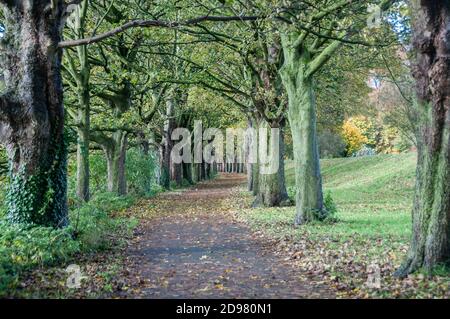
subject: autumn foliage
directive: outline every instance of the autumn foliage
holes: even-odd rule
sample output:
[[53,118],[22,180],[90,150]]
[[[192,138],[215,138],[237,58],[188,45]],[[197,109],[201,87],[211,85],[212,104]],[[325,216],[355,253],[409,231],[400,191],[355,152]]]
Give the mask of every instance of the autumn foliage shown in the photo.
[[347,154],[350,155],[361,149],[368,141],[367,137],[363,135],[360,129],[355,125],[351,119],[347,119],[344,123],[342,127],[342,135],[347,145]]

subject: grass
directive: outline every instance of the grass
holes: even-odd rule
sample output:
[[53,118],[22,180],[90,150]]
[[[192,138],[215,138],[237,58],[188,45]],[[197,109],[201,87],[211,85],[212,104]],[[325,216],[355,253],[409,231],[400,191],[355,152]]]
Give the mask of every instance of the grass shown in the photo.
[[[357,234],[376,239],[380,237],[390,236],[404,241],[410,237],[411,229],[411,210],[413,194],[415,163],[415,153],[397,155],[381,155],[363,158],[325,159],[321,162],[325,193],[330,192],[333,199],[338,208],[339,223],[311,225],[311,230],[316,235],[330,234],[334,239],[342,240],[350,236]],[[293,208],[286,209],[260,209],[249,212],[249,218],[255,223],[264,224],[267,228],[271,225],[290,225],[294,219],[295,212]],[[294,190],[294,171],[292,163],[287,163],[286,176],[289,194],[293,198]],[[299,233],[299,231],[287,226],[282,235]]]
[[[439,297],[448,296],[449,273],[444,271],[434,279],[425,283],[421,279],[406,281],[400,281],[392,278],[392,272],[399,266],[405,255],[411,234],[411,215],[415,178],[416,153],[393,155],[381,155],[357,158],[325,159],[321,163],[324,191],[330,193],[337,207],[337,222],[315,223],[295,228],[293,224],[295,208],[275,208],[247,209],[240,212],[240,217],[254,229],[279,242],[279,249],[286,251],[291,257],[300,254],[307,257],[300,258],[296,261],[305,271],[324,276],[342,296],[371,297]],[[373,263],[379,264],[384,287],[380,289],[369,289],[364,285],[367,278],[367,266]],[[294,171],[292,162],[288,162],[286,166],[287,185],[290,196],[294,196]]]

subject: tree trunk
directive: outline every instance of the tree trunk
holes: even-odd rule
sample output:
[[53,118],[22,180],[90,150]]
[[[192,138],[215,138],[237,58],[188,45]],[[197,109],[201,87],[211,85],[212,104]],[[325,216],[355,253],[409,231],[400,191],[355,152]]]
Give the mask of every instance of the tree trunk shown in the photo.
[[191,185],[195,184],[194,183],[193,177],[192,174],[192,164],[190,163],[183,163],[183,169],[182,167],[183,174],[183,178]]
[[199,165],[198,163],[193,163],[191,164],[192,170],[192,177],[193,183],[198,183],[200,181],[199,168],[198,169]]
[[1,40],[3,49],[0,61],[4,76],[6,92],[0,99],[0,139],[6,148],[10,165],[10,183],[7,196],[8,219],[15,223],[30,223],[47,226],[60,227],[68,224],[67,211],[67,151],[63,135],[64,118],[62,81],[60,72],[61,64],[61,53],[56,49],[60,39],[60,31],[63,12],[63,1],[56,1],[48,14],[43,14],[47,9],[48,1],[14,1],[3,6],[6,33]]
[[253,127],[255,130],[255,135],[253,136],[254,140],[253,142],[254,144],[254,148],[253,152],[255,152],[253,164],[251,164],[252,182],[253,182],[252,187],[252,191],[254,196],[258,196],[260,189],[260,177],[259,156],[259,134],[260,120],[258,119],[253,119]]
[[253,191],[253,174],[252,169],[253,165],[249,163],[247,163],[247,190],[251,192]]
[[[76,119],[78,140],[77,145],[77,167],[76,190],[77,197],[81,200],[87,202],[90,198],[89,182],[90,176],[89,158],[90,136],[90,89],[89,85],[90,77],[90,65],[88,57],[88,50],[87,46],[78,46],[76,49],[79,62],[79,70],[77,70],[71,55],[67,55],[69,73],[72,77],[73,82],[76,84],[76,91],[78,102],[77,118]],[[85,26],[88,4],[88,0],[83,0],[74,12],[74,29],[75,37],[82,38],[85,36]]]
[[77,146],[77,169],[76,192],[78,198],[83,201],[87,202],[90,198],[90,191],[89,187],[90,173],[89,157],[90,137],[90,111],[89,90],[86,88],[85,92],[80,92],[79,100],[80,102],[78,113],[78,123],[79,127],[77,130],[78,139]]
[[143,133],[142,131],[137,134],[138,136],[139,143],[140,147],[140,149],[145,156],[149,155],[150,151],[150,144],[144,132]]
[[161,185],[166,189],[170,189],[171,167],[171,153],[173,145],[173,142],[171,138],[173,130],[175,126],[174,116],[175,108],[173,94],[173,92],[169,92],[166,104],[166,121],[164,127],[163,150],[162,162],[161,169]]
[[268,162],[264,164],[260,164],[259,183],[259,191],[253,204],[253,207],[264,207],[287,206],[291,204],[287,192],[285,183],[284,162],[284,137],[282,129],[280,127],[278,136],[271,137],[269,144],[270,150],[268,155]]
[[411,244],[406,260],[396,274],[401,277],[422,268],[429,272],[440,263],[449,262],[450,252],[450,104],[450,35],[449,27],[450,23],[450,7],[447,1],[436,1],[414,0],[413,11],[415,15],[413,22],[413,44],[416,54],[416,63],[413,69],[413,75],[416,81],[417,105],[420,116],[417,135],[418,145],[418,159],[414,205],[412,214],[413,222],[413,231]]
[[212,169],[212,165],[209,163],[204,164],[206,165],[206,175],[208,179],[212,179],[213,177]]
[[170,189],[170,175],[171,159],[170,161],[171,153],[171,145],[170,140],[166,139],[165,137],[161,161],[161,185],[166,189]]
[[173,163],[172,172],[172,178],[175,182],[177,186],[182,186],[183,182],[183,168],[181,163],[179,164]]
[[288,97],[288,114],[293,140],[293,149],[295,168],[296,200],[296,217],[295,224],[298,225],[316,220],[320,220],[326,217],[326,210],[324,206],[318,146],[317,140],[316,119],[316,105],[312,78],[303,76],[308,65],[307,57],[299,58],[298,56],[285,53],[286,60],[284,65],[280,72]]
[[206,166],[205,164],[207,163],[203,162],[200,165],[201,176],[201,180],[206,180],[207,177],[206,172]]
[[127,133],[122,131],[117,131],[113,133],[112,140],[113,142],[106,146],[105,149],[107,160],[107,183],[108,191],[116,193],[120,196],[127,194],[127,187],[125,169],[126,156],[127,144]]

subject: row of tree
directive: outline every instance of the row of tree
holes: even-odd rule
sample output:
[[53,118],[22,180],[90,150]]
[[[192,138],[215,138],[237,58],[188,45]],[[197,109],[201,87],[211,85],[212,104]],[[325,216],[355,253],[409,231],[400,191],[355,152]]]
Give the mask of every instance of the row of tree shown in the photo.
[[[278,206],[289,203],[284,178],[284,134],[289,126],[295,167],[297,225],[326,218],[328,213],[324,205],[318,147],[316,83],[327,83],[328,66],[350,47],[370,48],[357,51],[363,56],[401,42],[395,24],[384,23],[376,32],[366,27],[379,22],[378,12],[385,12],[390,20],[398,21],[396,14],[404,4],[390,0],[370,1],[329,0],[305,1],[171,1],[160,4],[143,1],[36,0],[32,1],[0,0],[3,9],[1,63],[5,86],[0,102],[1,143],[6,147],[10,170],[10,182],[7,198],[9,220],[18,223],[31,223],[60,227],[67,224],[67,144],[65,138],[65,124],[77,132],[77,195],[84,201],[89,200],[89,150],[100,147],[107,158],[108,190],[122,194],[127,190],[125,171],[126,151],[129,147],[139,146],[145,155],[154,146],[161,155],[161,184],[169,189],[171,178],[180,185],[183,179],[194,182],[211,175],[217,167],[209,163],[189,164],[174,164],[170,157],[173,147],[172,132],[177,126],[195,130],[194,120],[203,118],[207,124],[218,111],[201,105],[195,100],[207,90],[216,93],[215,103],[222,104],[222,114],[210,124],[223,129],[244,118],[248,126],[256,129],[264,127],[281,129],[280,141],[279,172],[272,174],[260,174],[259,163],[248,166],[249,188],[256,196],[255,205]],[[398,274],[403,275],[422,267],[429,269],[447,258],[449,253],[449,147],[448,62],[449,38],[446,27],[449,17],[448,1],[433,3],[423,0],[414,0],[411,8],[415,14],[413,42],[418,61],[414,74],[417,81],[418,149],[417,191],[413,213],[414,235],[408,259]],[[377,4],[379,9],[368,13],[368,4]]]

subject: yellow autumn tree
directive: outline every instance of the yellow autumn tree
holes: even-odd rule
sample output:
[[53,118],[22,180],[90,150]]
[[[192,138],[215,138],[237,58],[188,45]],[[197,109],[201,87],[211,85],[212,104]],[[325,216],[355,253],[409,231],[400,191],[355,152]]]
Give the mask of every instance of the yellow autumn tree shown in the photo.
[[350,155],[356,152],[362,148],[368,141],[367,137],[363,135],[360,129],[349,119],[345,121],[342,127],[342,135],[347,145],[347,154]]

